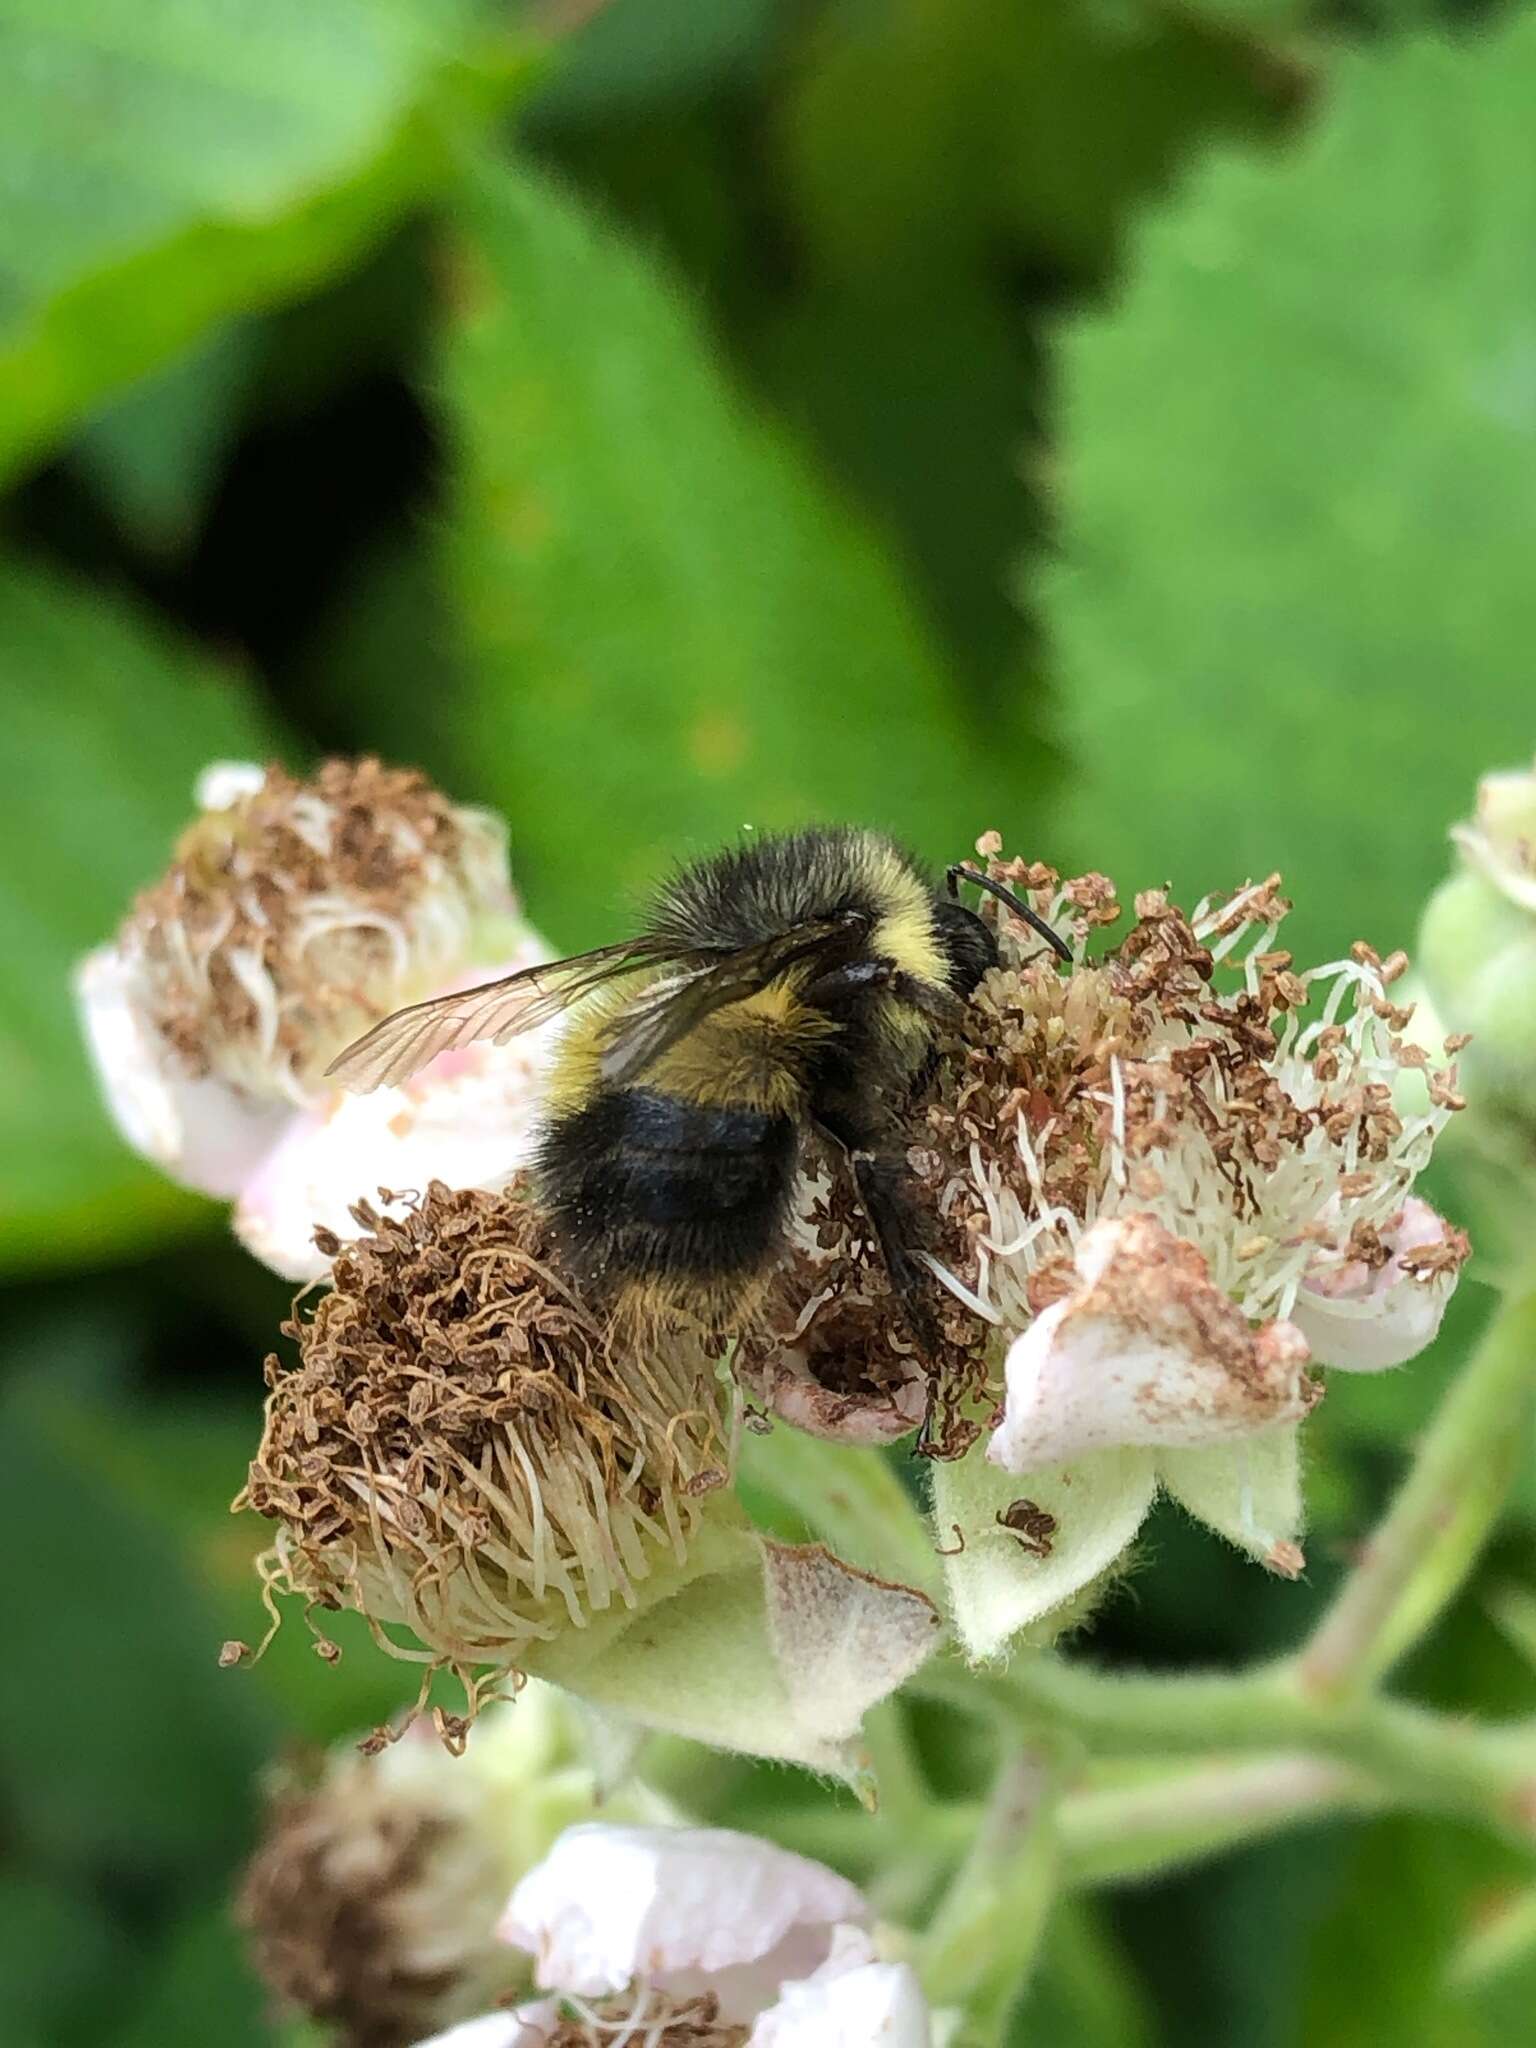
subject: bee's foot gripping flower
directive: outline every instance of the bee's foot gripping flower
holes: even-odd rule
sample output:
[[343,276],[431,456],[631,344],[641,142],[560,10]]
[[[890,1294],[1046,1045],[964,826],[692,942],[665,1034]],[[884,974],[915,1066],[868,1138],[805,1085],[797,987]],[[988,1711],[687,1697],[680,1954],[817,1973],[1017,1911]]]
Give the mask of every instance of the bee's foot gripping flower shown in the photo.
[[291,1278],[317,1277],[325,1268],[311,1241],[315,1225],[344,1226],[347,1204],[372,1185],[418,1185],[435,1173],[465,1184],[501,1184],[526,1149],[541,1045],[475,1049],[420,1076],[414,1087],[348,1103],[324,1081],[325,1066],[353,1037],[401,1004],[535,963],[547,954],[523,921],[508,876],[504,827],[491,814],[454,806],[417,773],[333,759],[302,781],[278,769],[219,763],[199,780],[199,815],[183,835],[168,873],[141,894],[114,941],[88,956],[76,974],[82,1020],[109,1110],[128,1143],[177,1181],[238,1204],[235,1227],[260,1258]]
[[[1065,976],[1013,919],[996,917],[1001,964],[976,990],[962,1033],[945,1054],[911,1159],[939,1223],[930,1268],[970,1318],[974,1348],[955,1352],[959,1411],[935,1447],[952,1455],[991,1430],[985,1448],[933,1464],[934,1507],[956,1626],[973,1655],[995,1655],[1021,1629],[1069,1613],[1132,1541],[1159,1487],[1271,1569],[1293,1577],[1301,1567],[1297,1425],[1322,1391],[1309,1366],[1370,1370],[1405,1361],[1433,1338],[1468,1245],[1412,1192],[1440,1131],[1459,1102],[1453,1071],[1436,1069],[1405,1034],[1409,1014],[1390,993],[1405,964],[1358,945],[1348,959],[1302,974],[1275,942],[1286,909],[1275,878],[1185,916],[1156,891],[1137,898],[1135,925],[1104,958],[1084,958],[1082,940],[1119,917],[1112,887],[1099,875],[1060,885],[1049,870],[992,859],[991,872],[1078,935],[1078,964]],[[1411,1072],[1419,1107],[1400,1112],[1393,1088]]]
[[[287,1769],[272,1787],[263,1837],[245,1873],[237,1908],[256,1970],[283,2010],[334,2025],[345,2048],[399,2048],[509,1995],[528,1995],[533,1982],[528,1958],[495,1938],[495,1921],[511,1888],[548,1850],[566,1827],[596,1814],[599,1784],[583,1754],[576,1712],[556,1690],[529,1680],[514,1703],[496,1703],[473,1729],[463,1758],[451,1758],[420,1722],[397,1744],[362,1754],[351,1744],[340,1746],[307,1775]],[[654,1822],[674,1817],[656,1795],[633,1783],[604,1799],[608,1817]]]
[[593,1825],[571,1828],[516,1888],[501,1923],[502,1938],[536,1957],[535,1975],[549,1996],[508,2013],[485,2016],[438,2038],[429,2048],[603,2048],[621,2038],[659,2048],[897,2048],[929,2048],[929,2015],[910,1967],[881,1959],[864,1898],[850,1883],[819,1864],[744,1835],[724,1830]]
[[333,1289],[288,1330],[300,1349],[296,1367],[270,1360],[266,1426],[243,1500],[278,1526],[262,1568],[269,1595],[298,1594],[312,1607],[360,1610],[385,1648],[461,1677],[471,1705],[531,1670],[643,1723],[855,1777],[861,1714],[909,1675],[934,1646],[938,1617],[922,1595],[848,1570],[823,1550],[770,1543],[753,1532],[732,1491],[737,1436],[733,1394],[706,1347],[683,1332],[662,1332],[644,1352],[620,1347],[577,1300],[560,1271],[543,1221],[517,1188],[498,1196],[432,1186],[399,1217],[358,1209],[363,1235],[333,1253]]

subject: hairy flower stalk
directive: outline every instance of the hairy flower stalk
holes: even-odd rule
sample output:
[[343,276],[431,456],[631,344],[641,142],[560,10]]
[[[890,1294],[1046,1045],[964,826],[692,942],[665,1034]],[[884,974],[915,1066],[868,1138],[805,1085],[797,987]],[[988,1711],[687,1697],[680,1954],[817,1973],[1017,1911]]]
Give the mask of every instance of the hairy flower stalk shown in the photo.
[[184,1185],[237,1202],[236,1228],[260,1258],[295,1279],[324,1271],[310,1238],[315,1224],[344,1225],[347,1203],[381,1185],[419,1185],[435,1171],[470,1184],[500,1185],[516,1164],[529,1126],[542,1043],[476,1050],[366,1104],[347,1102],[323,1080],[326,1065],[361,1030],[401,1004],[547,957],[523,920],[508,877],[505,829],[493,815],[453,805],[419,774],[366,760],[329,760],[303,781],[278,768],[218,763],[199,779],[199,815],[183,834],[166,875],[142,892],[114,941],[82,961],[76,978],[82,1019],[109,1109],[128,1143]]
[[[928,1261],[952,1304],[925,1446],[933,1456],[934,1510],[957,1626],[973,1654],[989,1655],[1047,1612],[1062,1612],[1125,1551],[1160,1487],[1271,1569],[1293,1576],[1301,1567],[1297,1424],[1323,1392],[1312,1365],[1371,1371],[1406,1361],[1433,1338],[1467,1246],[1412,1190],[1459,1098],[1454,1077],[1405,1036],[1409,1014],[1390,993],[1405,964],[1357,945],[1348,958],[1302,973],[1277,943],[1286,909],[1275,877],[1185,915],[1155,891],[1136,898],[1134,925],[1110,952],[1090,959],[1086,941],[1121,918],[1112,884],[1094,874],[1064,883],[1049,869],[999,859],[995,834],[979,843],[995,878],[1020,891],[1076,942],[1077,965],[1065,975],[1006,911],[994,923],[1003,961],[976,991],[962,1036],[947,1050],[909,1156],[937,1223]],[[841,1225],[805,1251],[800,1304],[865,1300],[868,1278]],[[905,1342],[888,1303],[872,1323],[871,1356],[884,1362]],[[1415,1073],[1421,1107],[1404,1115],[1393,1098],[1401,1074]]]
[[660,1330],[644,1349],[618,1344],[577,1299],[559,1269],[544,1224],[519,1187],[499,1196],[432,1185],[398,1217],[358,1205],[359,1239],[324,1246],[333,1261],[331,1290],[285,1328],[299,1349],[296,1366],[269,1359],[266,1428],[241,1501],[278,1525],[260,1568],[269,1601],[297,1594],[309,1609],[356,1608],[392,1654],[459,1676],[472,1718],[485,1698],[534,1670],[643,1722],[855,1775],[861,1713],[919,1664],[933,1645],[937,1617],[922,1596],[848,1570],[822,1550],[772,1544],[753,1533],[732,1492],[736,1438],[735,1397],[706,1346],[681,1330]]
[[[422,1723],[383,1751],[342,1745],[307,1770],[289,1766],[273,1776],[262,1838],[244,1876],[237,1907],[256,1970],[283,2011],[331,2024],[339,2048],[396,2048],[533,1986],[528,1960],[496,1938],[495,1923],[508,1893],[568,1826],[596,1814],[599,1788],[572,1711],[556,1690],[529,1680],[514,1703],[497,1704],[475,1726],[462,1759],[449,1756]],[[657,1795],[631,1783],[604,1801],[608,1818],[656,1822],[672,1817]]]

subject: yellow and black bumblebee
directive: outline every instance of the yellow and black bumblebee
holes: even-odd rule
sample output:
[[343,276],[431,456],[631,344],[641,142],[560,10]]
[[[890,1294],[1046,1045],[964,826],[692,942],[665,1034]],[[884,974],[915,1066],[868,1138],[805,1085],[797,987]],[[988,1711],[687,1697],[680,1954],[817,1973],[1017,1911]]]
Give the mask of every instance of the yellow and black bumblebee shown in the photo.
[[569,1009],[572,1017],[556,1056],[533,1179],[566,1263],[586,1292],[616,1313],[678,1308],[715,1331],[738,1327],[777,1263],[805,1143],[818,1139],[849,1176],[912,1330],[926,1350],[934,1341],[913,1258],[925,1235],[908,1188],[902,1116],[933,1054],[937,1035],[999,957],[991,927],[957,898],[963,880],[997,895],[1065,959],[1070,950],[1026,902],[969,866],[949,868],[942,894],[897,843],[871,830],[829,827],[755,839],[680,869],[661,890],[634,938],[396,1012],[347,1049],[330,1071],[354,1090],[402,1082],[442,1050],[480,1040],[503,1041]]

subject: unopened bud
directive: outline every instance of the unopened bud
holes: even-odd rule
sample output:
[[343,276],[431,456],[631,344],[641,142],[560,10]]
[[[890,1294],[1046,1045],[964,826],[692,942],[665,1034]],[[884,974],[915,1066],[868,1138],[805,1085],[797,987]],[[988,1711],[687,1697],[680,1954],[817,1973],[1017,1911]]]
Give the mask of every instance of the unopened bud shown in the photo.
[[1434,893],[1423,915],[1418,960],[1424,982],[1446,1029],[1471,1038],[1459,1062],[1472,1115],[1536,1120],[1536,773],[1489,775],[1480,784],[1475,819],[1452,832],[1464,866]]

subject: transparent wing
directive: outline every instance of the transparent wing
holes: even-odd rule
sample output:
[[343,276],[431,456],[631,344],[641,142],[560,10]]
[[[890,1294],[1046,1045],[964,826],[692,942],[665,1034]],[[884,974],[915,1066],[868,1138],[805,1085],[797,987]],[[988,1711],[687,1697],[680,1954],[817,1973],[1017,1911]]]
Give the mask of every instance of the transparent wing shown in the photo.
[[792,966],[808,963],[819,973],[854,958],[864,946],[869,919],[855,913],[840,913],[801,924],[758,944],[728,952],[641,995],[615,1018],[604,1040],[600,1069],[604,1080],[619,1085],[634,1079],[715,1010],[754,994]]
[[361,1093],[408,1080],[440,1052],[480,1041],[503,1042],[550,1020],[586,994],[612,980],[655,963],[660,951],[638,939],[523,970],[492,982],[413,1005],[392,1013],[345,1049],[325,1072],[348,1090]]

